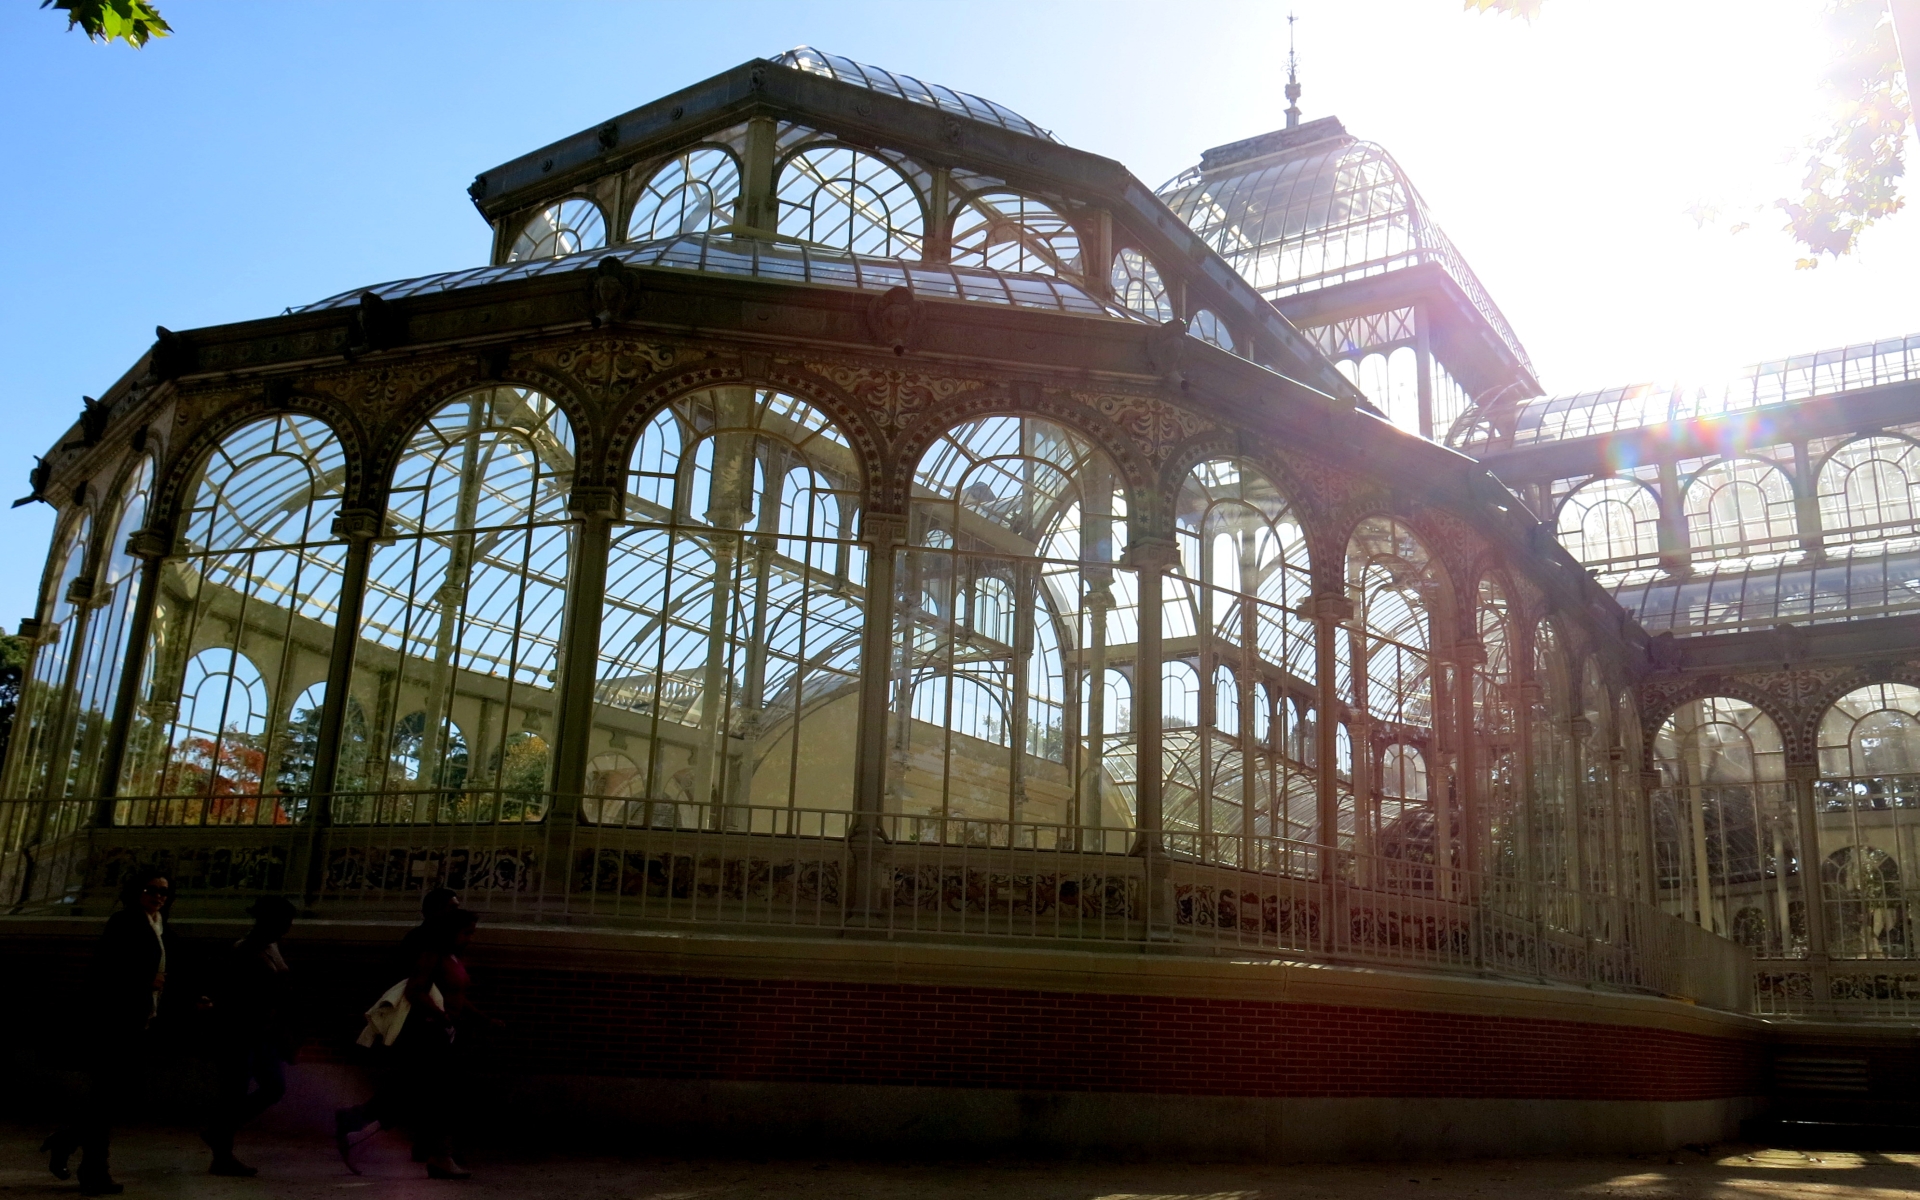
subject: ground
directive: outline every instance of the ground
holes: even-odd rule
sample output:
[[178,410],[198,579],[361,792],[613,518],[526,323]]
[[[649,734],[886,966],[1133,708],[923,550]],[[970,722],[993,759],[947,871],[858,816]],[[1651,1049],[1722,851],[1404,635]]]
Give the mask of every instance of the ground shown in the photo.
[[[724,1200],[765,1197],[840,1200],[1339,1200],[1415,1195],[1431,1199],[1535,1200],[1546,1197],[1669,1197],[1706,1200],[1753,1200],[1765,1197],[1882,1200],[1920,1198],[1920,1154],[1806,1153],[1732,1144],[1665,1155],[1607,1158],[1560,1158],[1286,1167],[1230,1164],[894,1163],[573,1158],[475,1158],[471,1183],[428,1183],[397,1138],[377,1137],[362,1148],[364,1176],[348,1175],[322,1141],[273,1136],[242,1137],[241,1154],[262,1169],[258,1180],[215,1179],[204,1174],[207,1153],[188,1132],[135,1130],[116,1137],[114,1166],[130,1197],[192,1197],[196,1200],[415,1199],[432,1194],[541,1200]],[[0,1163],[0,1196],[74,1195],[74,1184],[54,1182],[32,1150],[45,1131],[7,1125]]]

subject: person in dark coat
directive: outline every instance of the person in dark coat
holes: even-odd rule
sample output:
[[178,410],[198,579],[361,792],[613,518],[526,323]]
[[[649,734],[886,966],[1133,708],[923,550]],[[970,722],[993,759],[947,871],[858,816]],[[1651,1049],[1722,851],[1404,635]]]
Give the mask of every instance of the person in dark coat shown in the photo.
[[[395,1050],[382,1049],[375,1051],[381,1060],[376,1070],[375,1094],[365,1103],[335,1110],[335,1144],[338,1155],[351,1172],[360,1173],[352,1161],[353,1135],[370,1124],[378,1123],[383,1130],[401,1125],[407,1103],[396,1061],[400,1056]],[[438,921],[448,913],[461,910],[462,902],[457,891],[443,886],[431,889],[421,899],[421,922],[403,936],[395,968],[401,978],[412,978]],[[426,1162],[427,1155],[423,1144],[416,1139],[413,1158],[417,1162]]]
[[420,954],[405,990],[410,1012],[395,1045],[400,1088],[417,1148],[424,1153],[429,1179],[466,1179],[470,1175],[452,1156],[451,1136],[465,1099],[465,1065],[467,1041],[456,1042],[464,1032],[468,1042],[480,1025],[500,1025],[480,1010],[470,997],[471,979],[463,960],[478,922],[477,913],[453,908],[428,923]]
[[167,927],[173,896],[168,876],[154,870],[133,875],[122,890],[121,907],[109,917],[87,975],[81,1006],[88,1057],[88,1088],[74,1119],[48,1138],[41,1148],[49,1154],[49,1168],[57,1179],[68,1178],[68,1160],[77,1148],[83,1154],[78,1173],[81,1195],[117,1195],[125,1189],[109,1175],[111,1120],[136,1089],[167,988],[169,964],[178,960],[174,941]]
[[269,896],[255,903],[253,929],[229,949],[216,972],[209,1010],[218,1090],[213,1116],[202,1136],[214,1154],[210,1174],[240,1177],[254,1176],[258,1170],[237,1160],[232,1150],[237,1130],[280,1100],[285,1094],[285,1068],[294,1056],[295,1038],[291,975],[277,943],[292,929],[295,906],[284,898]]

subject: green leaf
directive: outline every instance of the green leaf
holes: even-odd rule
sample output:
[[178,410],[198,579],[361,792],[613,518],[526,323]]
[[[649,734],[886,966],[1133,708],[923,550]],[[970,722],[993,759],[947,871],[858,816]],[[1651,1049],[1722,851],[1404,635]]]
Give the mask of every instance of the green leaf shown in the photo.
[[152,38],[167,36],[173,31],[149,0],[42,0],[41,9],[50,8],[67,13],[70,28],[80,27],[91,40],[107,43],[122,40],[137,48],[142,47]]

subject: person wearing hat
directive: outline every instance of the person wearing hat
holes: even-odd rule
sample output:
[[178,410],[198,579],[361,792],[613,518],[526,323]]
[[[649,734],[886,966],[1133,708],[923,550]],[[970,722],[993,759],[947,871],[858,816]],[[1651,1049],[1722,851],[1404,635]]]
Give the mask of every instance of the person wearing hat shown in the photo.
[[214,1154],[210,1174],[243,1177],[257,1175],[257,1169],[238,1160],[232,1151],[238,1130],[285,1096],[285,1066],[293,1060],[297,1043],[291,974],[277,943],[292,929],[295,905],[280,896],[262,897],[250,911],[255,923],[250,931],[226,951],[216,970],[209,1011],[217,1086],[213,1117],[201,1135]]

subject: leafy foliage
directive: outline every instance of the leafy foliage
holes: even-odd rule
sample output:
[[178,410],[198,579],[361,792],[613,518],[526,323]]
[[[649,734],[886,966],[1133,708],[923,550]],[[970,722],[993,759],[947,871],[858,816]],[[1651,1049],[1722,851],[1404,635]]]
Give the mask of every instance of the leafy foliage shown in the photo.
[[[1899,211],[1905,203],[1898,190],[1904,173],[1904,139],[1911,117],[1911,97],[1902,79],[1900,56],[1888,7],[1880,0],[1832,0],[1828,20],[1840,49],[1822,82],[1832,101],[1834,131],[1810,143],[1803,184],[1805,195],[1776,202],[1788,217],[1787,230],[1814,255],[1839,256],[1853,251],[1860,233],[1879,219]],[[1817,256],[1797,261],[1801,269],[1818,266]]]
[[0,635],[0,761],[4,761],[5,754],[20,699],[23,681],[32,650],[30,643],[18,636]]
[[50,8],[67,13],[70,30],[77,26],[85,31],[90,40],[106,43],[121,39],[136,48],[142,47],[152,38],[167,36],[173,31],[149,0],[42,0],[41,9]]
[[[1887,0],[1828,0],[1828,19],[1838,50],[1822,82],[1831,100],[1833,131],[1810,142],[1802,184],[1804,194],[1775,202],[1789,219],[1783,228],[1812,255],[1795,260],[1798,270],[1816,267],[1822,254],[1840,257],[1854,251],[1861,231],[1905,206],[1899,190],[1904,173],[1904,144],[1907,127],[1913,120],[1909,84],[1905,81],[1892,17]],[[1468,11],[1501,13],[1529,20],[1540,12],[1544,0],[1463,0]],[[1701,224],[1719,218],[1718,209],[1698,204],[1690,213]],[[1741,222],[1731,232],[1748,228]]]

